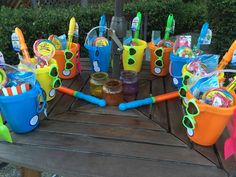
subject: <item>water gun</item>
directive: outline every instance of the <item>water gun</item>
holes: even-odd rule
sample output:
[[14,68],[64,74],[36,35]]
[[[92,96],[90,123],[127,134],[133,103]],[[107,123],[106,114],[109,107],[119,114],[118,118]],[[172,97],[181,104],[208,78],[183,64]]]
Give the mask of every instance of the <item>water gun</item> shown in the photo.
[[99,36],[103,36],[105,32],[106,29],[104,28],[106,25],[106,19],[105,15],[102,15],[100,18],[99,27],[100,25],[99,32]]
[[97,105],[101,107],[107,106],[106,105],[106,101],[104,99],[100,99],[96,97],[89,95],[83,93],[78,91],[75,91],[71,89],[61,86],[62,87],[57,88],[57,90],[61,92],[75,97],[89,102],[90,103],[96,104]]
[[221,70],[225,68],[225,67],[231,60],[233,56],[234,52],[236,49],[236,40],[235,40],[229,49],[228,52],[226,52],[219,64],[217,70]]
[[119,104],[119,110],[124,111],[128,109],[135,108],[146,105],[160,102],[172,99],[179,97],[178,91],[174,91],[176,92],[172,92],[156,96],[147,98],[141,100],[137,100],[125,103],[123,103]]
[[28,62],[30,62],[30,57],[27,46],[25,42],[25,40],[22,32],[17,26],[15,29],[15,33],[16,33],[20,43],[20,48],[22,52],[23,56],[24,59]]
[[174,25],[174,18],[173,14],[170,14],[168,17],[167,21],[167,25],[165,31],[164,40],[169,40],[169,38],[170,32],[171,32]]
[[71,44],[72,42],[75,29],[75,26],[76,22],[75,17],[72,17],[70,20],[69,27],[68,36],[67,49],[69,50],[71,48]]

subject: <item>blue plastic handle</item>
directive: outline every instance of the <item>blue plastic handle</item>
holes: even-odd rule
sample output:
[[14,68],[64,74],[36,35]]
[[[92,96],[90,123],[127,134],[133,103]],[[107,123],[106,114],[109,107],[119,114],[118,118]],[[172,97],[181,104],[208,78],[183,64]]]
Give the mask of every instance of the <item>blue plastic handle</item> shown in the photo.
[[89,102],[100,106],[101,107],[107,106],[106,105],[106,101],[104,99],[100,99],[96,97],[82,93],[83,92],[76,92],[75,97],[82,99]]
[[128,109],[135,108],[145,105],[151,104],[153,103],[153,99],[150,97],[151,98],[146,98],[141,100],[137,100],[126,103],[123,103],[119,104],[119,110],[124,111]]

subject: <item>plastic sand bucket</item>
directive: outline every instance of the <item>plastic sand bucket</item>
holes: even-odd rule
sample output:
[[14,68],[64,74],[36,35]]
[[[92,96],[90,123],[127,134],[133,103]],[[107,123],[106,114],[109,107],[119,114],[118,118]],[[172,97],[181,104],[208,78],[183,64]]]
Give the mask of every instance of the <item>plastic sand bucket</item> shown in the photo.
[[43,110],[45,105],[43,105],[40,110],[39,107],[39,94],[42,98],[42,91],[38,82],[37,82],[33,88],[29,91],[18,95],[12,96],[0,96],[0,110],[4,118],[7,122],[12,130],[16,133],[24,133],[32,131],[34,129],[38,126],[39,122],[39,118],[38,114]]
[[166,48],[166,47],[162,49],[164,50],[162,59],[163,61],[163,66],[162,68],[158,67],[155,64],[155,60],[156,62],[157,58],[155,54],[156,49],[160,48],[156,46],[155,45],[153,42],[149,42],[151,43],[148,43],[148,47],[150,50],[150,67],[151,73],[157,76],[166,76],[169,72],[170,56],[170,54],[173,48]]
[[99,72],[108,72],[110,64],[111,49],[112,43],[110,40],[109,43],[107,46],[96,46],[88,45],[86,42],[85,45],[84,45],[87,50],[88,48],[90,61],[92,71]]
[[70,59],[70,62],[72,62],[74,66],[73,65],[72,69],[68,70],[65,69],[66,61],[64,54],[64,50],[56,50],[54,57],[53,57],[57,62],[59,74],[59,77],[63,79],[70,79],[76,76],[77,72],[77,64],[79,68],[79,64],[80,65],[77,60],[79,59],[79,55],[80,45],[76,43],[72,43],[70,50],[73,54],[74,54],[72,59]]
[[[122,58],[124,70],[129,70],[137,72],[140,72],[142,65],[142,64],[144,53],[145,48],[146,50],[147,44],[145,41],[138,39],[136,39],[135,42],[136,46],[130,46],[124,45],[124,49],[123,51]],[[132,49],[135,52],[131,52]],[[134,42],[134,38],[132,41]],[[135,54],[132,54],[133,53]]]
[[[96,27],[95,27],[89,31],[85,40],[85,44],[84,45],[86,49],[88,49],[91,67],[91,70],[95,72],[108,72],[110,64],[111,53],[111,49],[112,43],[111,41],[102,36],[96,37],[98,36],[94,36],[90,35],[93,34],[96,30],[97,29],[104,28],[104,30],[108,30],[110,29],[104,26],[98,26]],[[97,46],[94,45],[95,41],[98,41],[98,39],[103,39],[99,41],[101,44]]]
[[[199,109],[200,113],[195,117],[194,118],[196,123],[195,124],[195,129],[192,130],[190,129],[187,130],[187,133],[190,139],[194,142],[201,145],[206,146],[210,146],[216,143],[216,142],[222,133],[228,122],[233,114],[234,109],[236,109],[236,95],[233,91],[229,93],[231,93],[234,99],[234,105],[231,107],[225,108],[219,107],[215,107],[202,102],[196,99],[196,103]],[[193,98],[193,96],[188,90],[186,96],[188,100],[189,100]]]
[[170,65],[169,70],[170,74],[172,77],[174,86],[178,88],[180,88],[182,85],[182,69],[185,64],[187,64],[196,59],[197,58],[185,58],[177,56],[174,55],[172,51],[170,54]]
[[42,88],[45,92],[47,97],[46,96],[46,101],[48,101],[52,100],[55,96],[56,92],[54,88],[52,87],[53,79],[49,74],[51,67],[52,64],[56,66],[57,68],[57,64],[56,60],[52,59],[48,60],[49,66],[42,68],[37,68],[35,72],[36,72],[36,77]]

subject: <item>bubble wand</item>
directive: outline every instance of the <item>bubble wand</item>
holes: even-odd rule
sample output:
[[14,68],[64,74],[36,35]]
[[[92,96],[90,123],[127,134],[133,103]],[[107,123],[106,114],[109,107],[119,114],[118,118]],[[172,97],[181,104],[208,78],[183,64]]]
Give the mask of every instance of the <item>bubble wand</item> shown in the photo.
[[24,59],[28,62],[30,62],[30,57],[27,46],[25,42],[25,40],[22,32],[17,26],[15,29],[15,33],[17,34],[20,44],[20,48],[22,52],[23,56]]
[[168,17],[167,21],[167,25],[165,31],[164,40],[169,40],[170,33],[174,30],[171,29],[174,27],[174,18],[173,14],[170,14]]
[[76,22],[75,17],[72,17],[70,20],[69,27],[68,36],[67,49],[68,51],[71,47],[72,41],[73,41],[73,37],[75,29],[75,26]]
[[142,106],[146,105],[160,102],[172,99],[179,97],[178,91],[173,92],[167,93],[160,95],[156,96],[147,98],[141,100],[137,100],[125,103],[121,103],[119,106],[119,110],[124,111],[128,109],[136,108]]

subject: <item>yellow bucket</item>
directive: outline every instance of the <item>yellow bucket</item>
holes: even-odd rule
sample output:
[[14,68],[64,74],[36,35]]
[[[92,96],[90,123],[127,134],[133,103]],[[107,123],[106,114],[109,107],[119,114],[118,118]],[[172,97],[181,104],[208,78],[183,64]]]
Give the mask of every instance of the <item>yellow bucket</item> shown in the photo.
[[[48,101],[52,100],[55,96],[56,91],[55,90],[52,86],[53,80],[53,78],[49,75],[50,67],[51,69],[51,64],[54,64],[58,68],[57,63],[55,59],[51,59],[48,61],[49,65],[49,66],[42,68],[37,68],[35,74],[36,72],[36,78],[40,84],[41,88],[46,92],[46,101]],[[36,60],[34,59],[32,59],[35,64],[36,62]]]
[[[124,45],[124,48],[122,58],[124,70],[131,70],[137,72],[139,72],[141,70],[144,53],[145,48],[146,50],[147,44],[145,41],[138,39],[136,39],[135,42],[136,46],[130,46]],[[131,50],[133,49],[135,50],[135,54],[131,55],[130,48]],[[130,61],[129,63],[131,56],[133,61],[131,63]],[[133,41],[134,43],[134,40]]]

